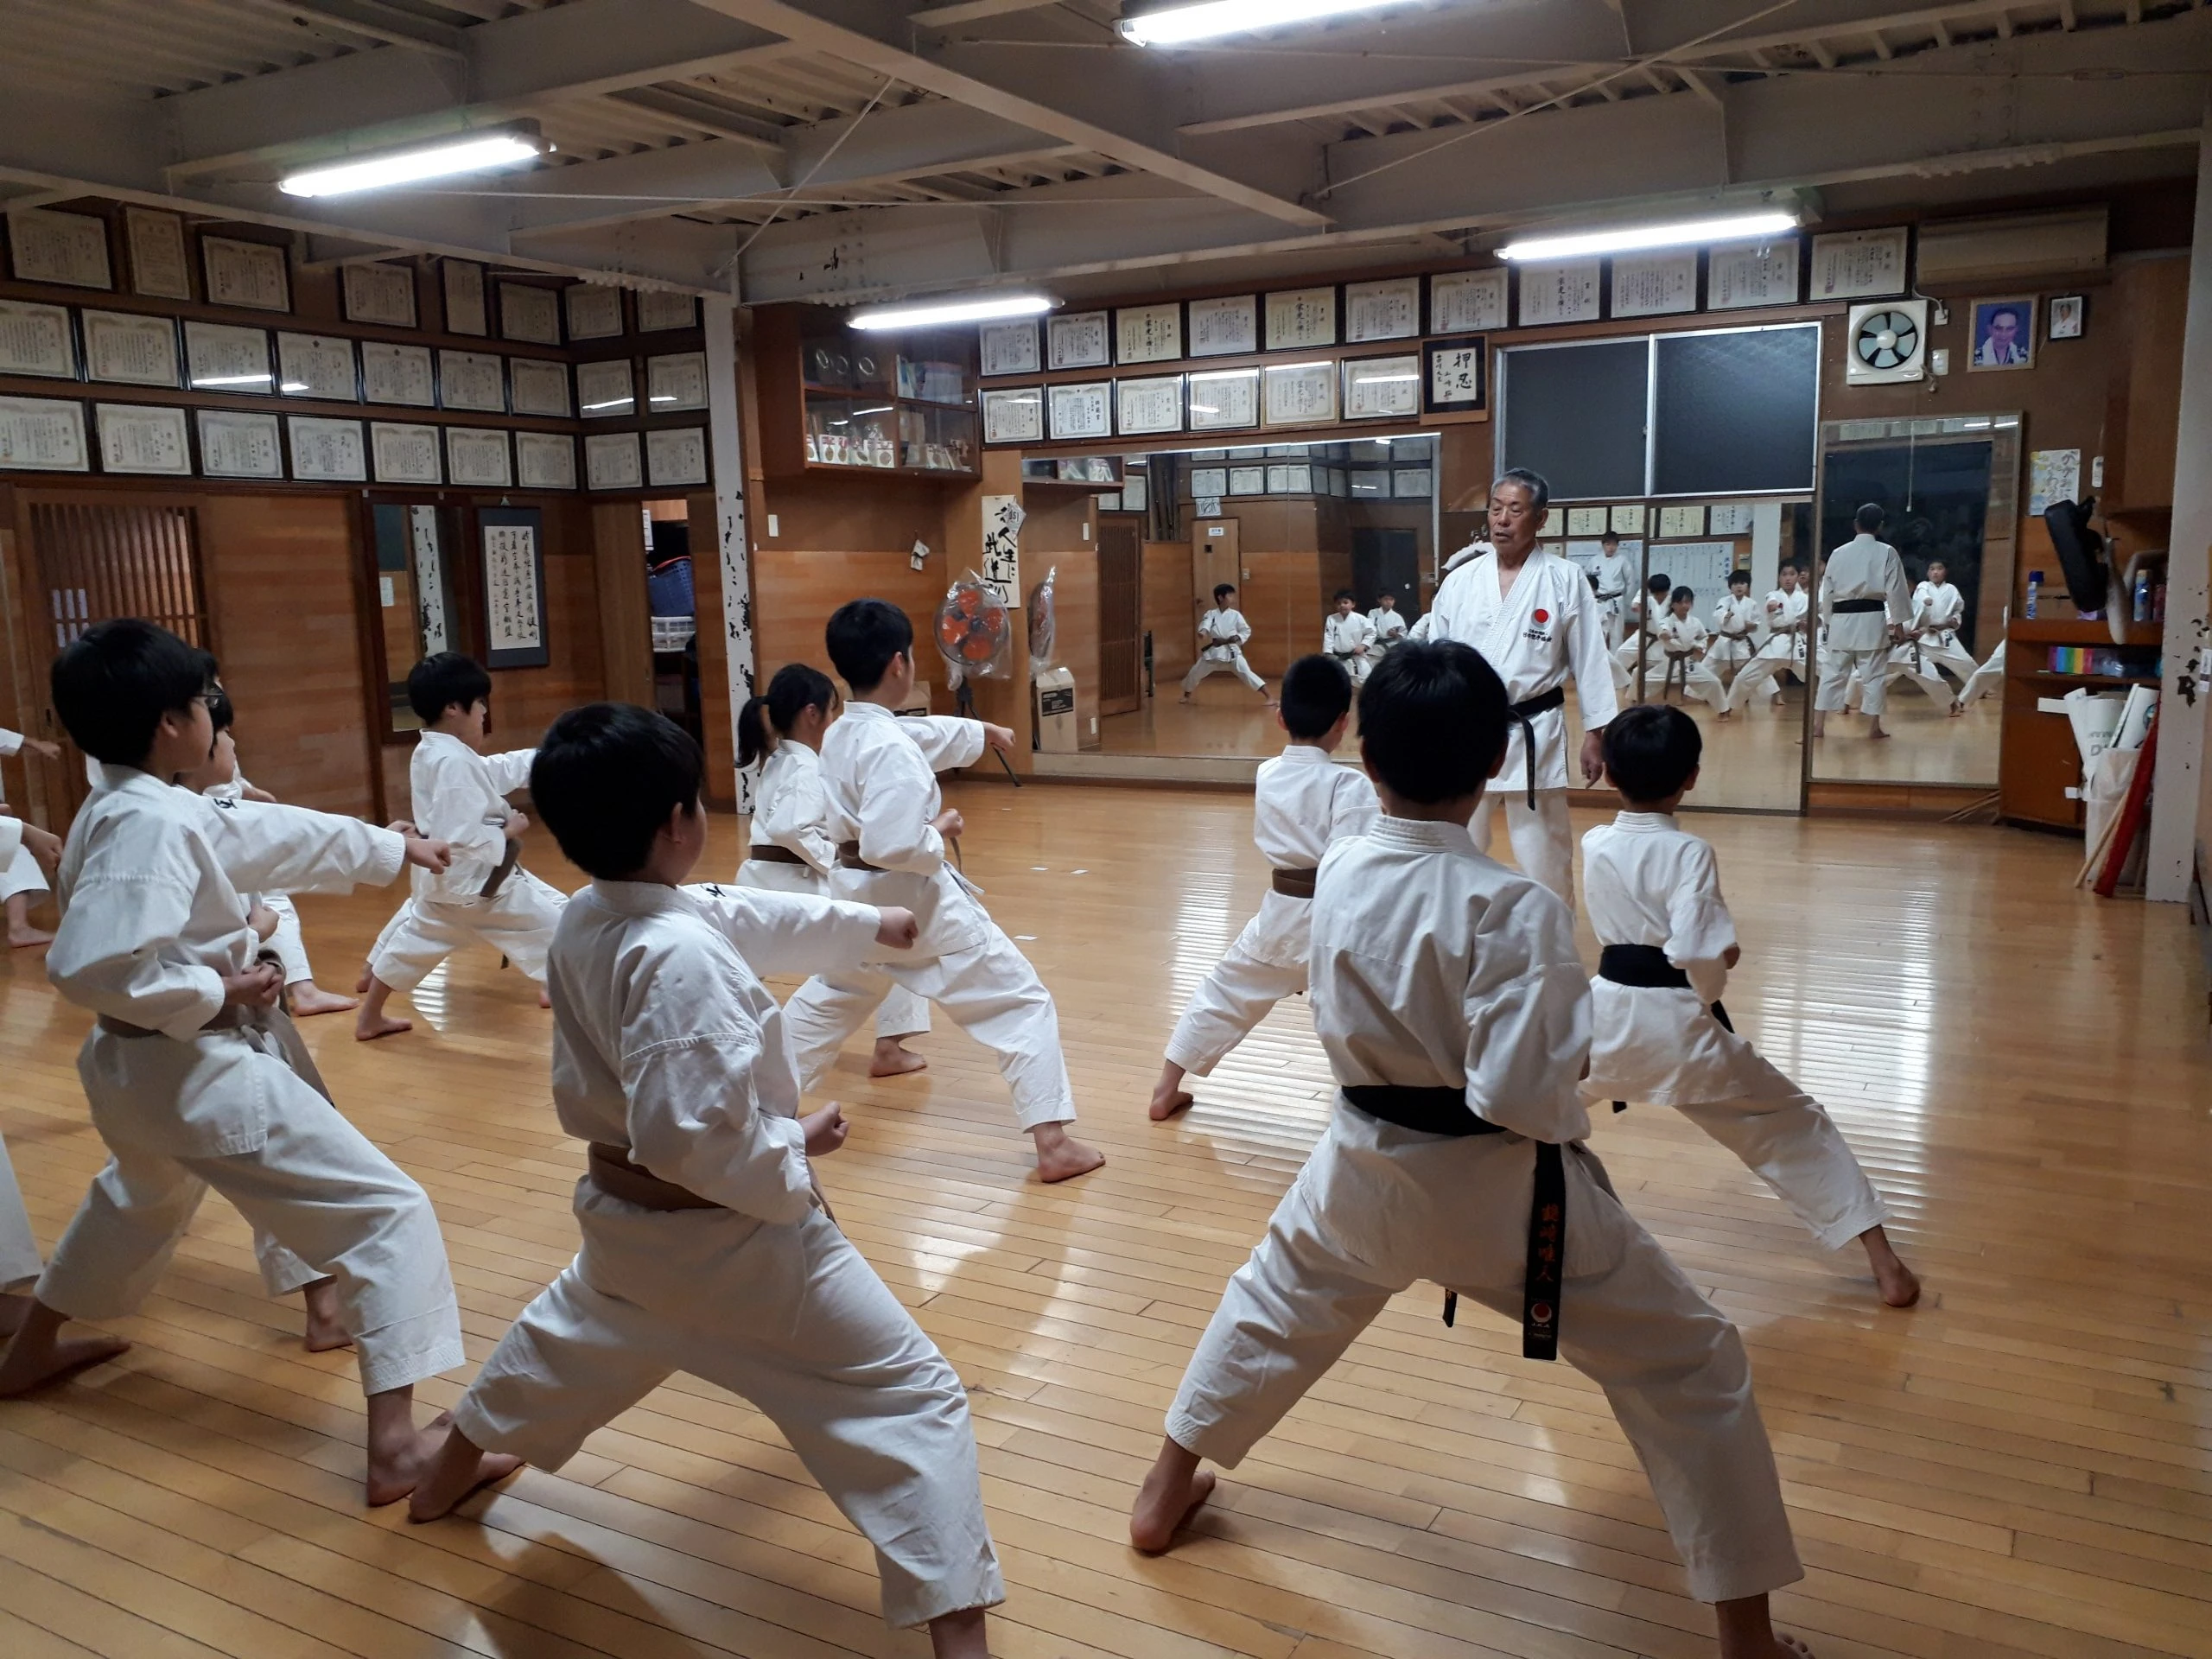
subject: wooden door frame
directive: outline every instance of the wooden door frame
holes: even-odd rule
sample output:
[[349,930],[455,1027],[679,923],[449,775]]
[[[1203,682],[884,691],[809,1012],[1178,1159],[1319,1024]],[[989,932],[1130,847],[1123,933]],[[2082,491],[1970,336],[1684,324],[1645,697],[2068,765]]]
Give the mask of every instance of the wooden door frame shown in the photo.
[[[1118,523],[1110,526],[1101,522],[1096,540],[1098,574],[1097,650],[1100,670],[1097,712],[1100,717],[1141,711],[1146,699],[1144,643],[1146,635],[1144,601],[1144,527],[1141,522]],[[1105,533],[1108,528],[1128,531],[1133,541],[1131,564],[1133,575],[1134,604],[1130,644],[1135,655],[1134,671],[1135,690],[1125,707],[1107,708],[1104,682],[1106,657],[1105,556]]]

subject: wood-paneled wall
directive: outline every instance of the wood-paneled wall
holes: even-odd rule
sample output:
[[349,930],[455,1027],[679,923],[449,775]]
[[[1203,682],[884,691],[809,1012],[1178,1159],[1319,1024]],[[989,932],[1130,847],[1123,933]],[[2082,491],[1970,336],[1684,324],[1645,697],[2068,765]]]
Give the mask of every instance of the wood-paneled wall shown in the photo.
[[1096,747],[1100,662],[1099,642],[1099,581],[1095,497],[1058,491],[1026,491],[1025,505],[1028,516],[1022,531],[1024,582],[1033,588],[1049,571],[1056,570],[1055,594],[1057,621],[1056,664],[1071,670],[1076,680],[1078,742],[1081,747]]
[[1154,685],[1168,684],[1189,671],[1196,655],[1194,595],[1191,546],[1187,541],[1147,542],[1142,547],[1142,628],[1152,636]]

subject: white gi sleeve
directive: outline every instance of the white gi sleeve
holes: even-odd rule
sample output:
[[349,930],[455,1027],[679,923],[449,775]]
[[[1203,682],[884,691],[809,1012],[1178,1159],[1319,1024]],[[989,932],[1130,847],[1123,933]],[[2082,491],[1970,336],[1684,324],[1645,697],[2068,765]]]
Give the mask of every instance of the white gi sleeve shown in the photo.
[[1504,893],[1475,918],[1474,970],[1464,995],[1468,1031],[1464,1098],[1471,1111],[1503,1128],[1539,1141],[1562,1141],[1561,1125],[1579,1121],[1583,1112],[1578,1084],[1586,1072],[1592,1035],[1591,999],[1587,976],[1576,951],[1572,918],[1559,898],[1531,882]]
[[1432,637],[1433,612],[1425,612],[1405,632],[1407,641],[1417,643],[1426,642]]
[[755,817],[753,828],[757,840],[763,838],[795,854],[817,873],[827,876],[836,859],[836,846],[826,829],[830,810],[827,791],[818,767],[809,767],[781,791],[764,812]]
[[685,887],[682,891],[715,929],[724,934],[758,975],[830,973],[857,967],[874,953],[881,912],[874,906],[799,893],[707,884]]
[[902,740],[876,744],[867,756],[856,822],[861,858],[878,869],[931,876],[945,862],[943,836],[923,814],[923,804],[935,795],[935,784],[927,762],[918,749]]
[[1618,716],[1618,709],[1600,610],[1586,583],[1579,575],[1567,585],[1560,620],[1583,729],[1586,734],[1600,730]]
[[1366,835],[1376,827],[1381,810],[1373,785],[1363,772],[1339,766],[1332,801],[1332,817],[1327,833],[1328,842]]
[[933,772],[953,770],[973,765],[982,758],[987,747],[982,721],[957,717],[933,715],[900,718],[895,728],[912,739]]
[[1818,611],[1821,627],[1825,630],[1832,620],[1834,601],[1834,578],[1824,572],[1818,595]]
[[405,842],[401,835],[350,817],[285,804],[226,799],[207,801],[208,840],[216,859],[240,892],[349,893],[355,885],[389,885],[404,866]]
[[1231,613],[1236,617],[1235,635],[1236,641],[1240,646],[1249,641],[1252,636],[1252,628],[1239,610]]
[[[413,803],[413,820],[427,837],[448,842],[453,862],[439,883],[447,894],[479,892],[505,856],[506,837],[503,824],[487,822],[481,791],[466,769],[467,762],[457,756],[435,766],[426,798],[419,792]],[[495,771],[493,785],[497,788],[499,778]]]
[[162,959],[162,951],[180,940],[190,923],[200,877],[183,833],[164,834],[150,864],[122,868],[120,858],[94,850],[75,881],[47,960],[48,976],[66,998],[80,1007],[188,1041],[224,1007],[223,979],[213,968]]
[[482,757],[492,775],[493,788],[503,796],[527,787],[531,768],[537,752],[532,748],[488,754]]
[[23,746],[24,739],[22,734],[0,727],[0,757],[11,756],[19,753]]
[[[764,1055],[762,1032],[740,1011],[731,1007],[723,1028],[624,1049],[621,1067],[631,1158],[651,1173],[736,1211],[773,1224],[788,1224],[803,1220],[811,1205],[811,1183],[802,1126],[797,1119],[759,1109],[754,1073]],[[656,996],[672,988],[656,987]]]
[[1688,975],[1699,1000],[1708,1004],[1720,999],[1728,976],[1725,954],[1738,943],[1732,919],[1719,888],[1716,859],[1710,847],[1700,842],[1690,850],[1668,900],[1669,930],[1665,950],[1669,960]]
[[1911,617],[1911,597],[1901,557],[1892,547],[1885,550],[1885,598],[1887,617],[1890,622],[1900,626],[1909,623]]

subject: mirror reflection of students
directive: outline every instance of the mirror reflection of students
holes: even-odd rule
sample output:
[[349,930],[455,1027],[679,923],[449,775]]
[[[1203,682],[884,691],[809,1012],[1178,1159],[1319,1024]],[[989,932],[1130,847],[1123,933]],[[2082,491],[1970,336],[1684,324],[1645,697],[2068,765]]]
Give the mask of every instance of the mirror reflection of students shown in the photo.
[[1763,604],[1766,637],[1746,664],[1737,671],[1718,718],[1730,720],[1736,707],[1749,701],[1753,691],[1763,689],[1770,707],[1777,705],[1780,694],[1779,677],[1785,671],[1796,673],[1801,681],[1807,680],[1807,633],[1809,596],[1800,584],[1798,567],[1787,561],[1778,568],[1778,588],[1768,594]]
[[1649,695],[1637,688],[1662,661],[1656,635],[1659,624],[1669,607],[1674,586],[1670,575],[1654,572],[1643,589],[1630,596],[1625,606],[1625,634],[1611,654],[1614,684],[1618,692]]
[[1713,615],[1713,639],[1705,659],[1718,673],[1722,668],[1737,671],[1754,655],[1762,626],[1762,609],[1751,598],[1751,572],[1740,569],[1732,571],[1728,578],[1728,592],[1716,601]]
[[1953,719],[1964,713],[1964,702],[1954,694],[1942,671],[1948,669],[1964,688],[1979,670],[1975,659],[1958,641],[1958,630],[1964,615],[1964,601],[1959,589],[1950,582],[1945,561],[1932,558],[1927,568],[1927,575],[1913,591],[1911,618],[1904,641],[1892,652],[1887,673],[1891,680],[1908,676]]
[[1911,618],[1910,594],[1897,549],[1878,539],[1887,515],[1880,505],[1868,502],[1854,514],[1855,537],[1829,554],[1820,590],[1820,615],[1827,632],[1815,704],[1814,738],[1824,737],[1827,715],[1844,709],[1847,696],[1856,690],[1870,722],[1869,738],[1878,740],[1891,735],[1880,724],[1886,706],[1888,655]]
[[1182,683],[1181,702],[1191,702],[1198,683],[1217,672],[1233,672],[1249,687],[1266,696],[1266,683],[1248,664],[1242,647],[1251,638],[1251,627],[1235,606],[1236,590],[1232,583],[1222,582],[1213,589],[1213,607],[1205,613],[1197,627],[1201,645],[1199,654]]
[[1703,624],[1694,614],[1695,591],[1685,585],[1671,590],[1669,612],[1657,626],[1656,643],[1666,668],[1662,690],[1679,683],[1685,696],[1694,696],[1719,709],[1726,702],[1726,688],[1706,661],[1711,639]]
[[1386,590],[1378,594],[1376,607],[1367,613],[1367,620],[1374,632],[1370,649],[1370,661],[1376,662],[1394,645],[1408,637],[1408,625],[1404,616],[1396,610],[1395,594]]
[[1364,683],[1373,665],[1374,628],[1367,617],[1357,611],[1354,593],[1348,589],[1337,592],[1332,610],[1324,621],[1323,651],[1343,666],[1356,687]]
[[1608,529],[1600,538],[1600,552],[1592,572],[1594,594],[1598,602],[1608,651],[1618,649],[1623,636],[1625,603],[1630,584],[1630,562],[1621,553],[1619,534]]

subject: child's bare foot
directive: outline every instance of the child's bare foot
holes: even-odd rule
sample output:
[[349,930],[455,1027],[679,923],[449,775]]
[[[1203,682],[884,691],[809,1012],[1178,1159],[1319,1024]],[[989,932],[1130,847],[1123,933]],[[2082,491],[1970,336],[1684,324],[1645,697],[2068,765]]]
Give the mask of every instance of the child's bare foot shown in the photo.
[[1132,1512],[1129,1532],[1134,1548],[1146,1554],[1160,1554],[1171,1548],[1175,1534],[1207,1500],[1217,1484],[1217,1476],[1198,1467],[1200,1459],[1170,1439],[1164,1441],[1160,1454],[1147,1477]]
[[409,1496],[409,1519],[422,1523],[446,1516],[478,1490],[507,1478],[523,1466],[523,1459],[511,1455],[486,1453],[457,1429],[448,1426],[435,1456]]
[[1086,1173],[1103,1166],[1106,1160],[1103,1153],[1068,1135],[1062,1123],[1040,1125],[1032,1132],[1037,1152],[1037,1166],[1041,1179],[1047,1184],[1061,1182]]
[[1811,1648],[1797,1637],[1778,1633],[1771,1628],[1768,1597],[1764,1593],[1716,1604],[1719,1659],[1815,1659]]
[[1902,1308],[1915,1306],[1922,1294],[1920,1280],[1902,1261],[1888,1240],[1884,1228],[1878,1225],[1859,1236],[1875,1275],[1882,1300],[1890,1306]]
[[311,980],[303,980],[287,988],[290,1011],[295,1019],[353,1010],[359,1005],[354,999],[325,990]]
[[344,1325],[335,1279],[323,1278],[302,1287],[305,1317],[304,1346],[308,1352],[330,1351],[352,1346],[353,1338]]
[[1875,740],[1885,740],[1893,735],[1880,727],[1878,722],[1870,727],[1869,738]]
[[407,1385],[368,1395],[366,1497],[369,1507],[382,1507],[409,1497],[428,1475],[442,1452],[450,1427],[450,1413],[440,1413],[426,1428],[416,1429],[412,1418],[412,1385]]
[[1170,1061],[1164,1063],[1162,1073],[1154,1090],[1147,1113],[1153,1121],[1164,1122],[1187,1109],[1193,1103],[1193,1096],[1180,1086],[1186,1074],[1184,1068]]
[[54,933],[26,925],[19,926],[11,925],[8,930],[8,943],[11,948],[21,949],[35,947],[51,944],[54,937]]
[[358,1041],[371,1041],[390,1035],[404,1033],[412,1029],[411,1021],[388,1015],[385,1010],[393,988],[371,974],[365,976],[361,988],[365,995],[357,1014],[355,1035]]
[[879,1078],[910,1074],[925,1070],[928,1065],[926,1058],[905,1047],[901,1037],[887,1036],[876,1039],[871,1059],[869,1075]]
[[66,1315],[32,1298],[0,1362],[0,1398],[16,1396],[127,1352],[130,1343],[104,1332],[84,1338],[63,1338],[60,1333],[67,1322]]
[[929,1631],[931,1640],[933,1659],[989,1659],[986,1612],[983,1609],[976,1608],[944,1615],[930,1622]]
[[537,991],[537,1003],[540,1009],[550,1010],[551,1007],[549,990],[541,985]]

